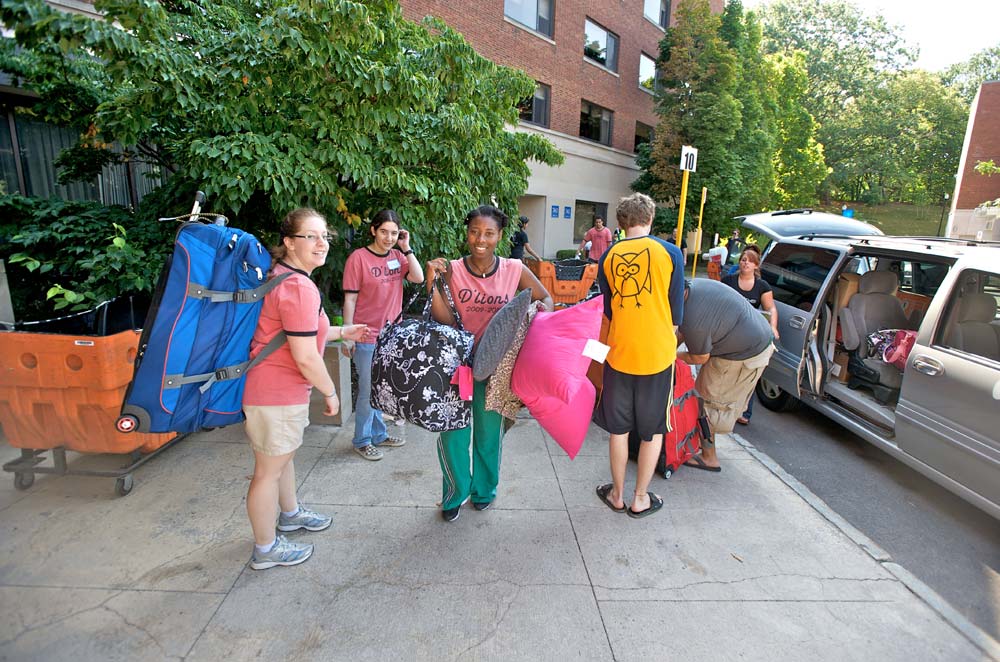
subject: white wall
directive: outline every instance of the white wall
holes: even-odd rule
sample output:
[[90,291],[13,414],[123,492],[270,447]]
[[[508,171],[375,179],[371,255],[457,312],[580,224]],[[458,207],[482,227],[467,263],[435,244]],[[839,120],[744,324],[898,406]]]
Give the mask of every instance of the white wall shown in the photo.
[[[520,213],[531,218],[528,234],[533,249],[545,258],[554,258],[557,250],[577,247],[573,240],[573,230],[575,218],[575,204],[577,199],[608,204],[608,227],[615,228],[615,209],[620,198],[631,194],[630,184],[640,173],[633,154],[610,148],[579,138],[521,123],[515,130],[540,134],[551,141],[564,154],[565,160],[563,166],[553,167],[533,162],[529,163],[532,172],[526,193],[519,201]],[[552,206],[558,206],[558,218],[552,218]],[[564,218],[565,207],[570,207],[570,218]]]

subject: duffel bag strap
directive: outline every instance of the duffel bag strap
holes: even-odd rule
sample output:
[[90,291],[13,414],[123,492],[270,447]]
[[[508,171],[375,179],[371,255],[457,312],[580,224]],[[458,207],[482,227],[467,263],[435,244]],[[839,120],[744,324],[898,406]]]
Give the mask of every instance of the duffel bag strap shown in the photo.
[[460,315],[455,305],[449,286],[444,278],[438,278],[436,284],[447,302],[453,314],[456,323],[456,327],[460,330],[464,330]]
[[187,384],[204,382],[199,388],[200,393],[205,393],[215,382],[242,378],[249,370],[275,351],[285,343],[287,339],[286,334],[282,331],[277,334],[261,351],[257,356],[250,360],[234,365],[221,368],[213,372],[194,375],[167,375],[164,380],[163,389],[179,388]]
[[272,290],[281,282],[293,274],[290,272],[286,272],[271,279],[256,288],[236,291],[223,291],[211,290],[201,285],[194,283],[188,283],[187,297],[206,299],[213,302],[253,303],[262,300],[265,295]]

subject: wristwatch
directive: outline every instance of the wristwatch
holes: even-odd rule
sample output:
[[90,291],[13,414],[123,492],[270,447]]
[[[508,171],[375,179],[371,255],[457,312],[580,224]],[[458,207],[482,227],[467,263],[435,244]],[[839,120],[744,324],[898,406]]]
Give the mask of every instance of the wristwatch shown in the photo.
[[414,253],[415,252],[411,249],[409,249],[401,253],[405,256],[407,256]]

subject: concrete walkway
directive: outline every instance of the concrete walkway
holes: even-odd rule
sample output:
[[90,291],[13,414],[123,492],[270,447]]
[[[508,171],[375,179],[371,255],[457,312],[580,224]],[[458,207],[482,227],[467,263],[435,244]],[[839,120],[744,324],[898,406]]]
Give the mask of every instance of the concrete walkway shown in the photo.
[[[296,462],[302,502],[335,516],[331,530],[306,536],[317,545],[315,556],[302,566],[255,572],[246,567],[252,545],[243,503],[253,461],[239,426],[192,436],[138,470],[133,494],[115,498],[110,479],[40,476],[28,492],[15,492],[11,475],[0,475],[0,659],[7,660],[477,660],[900,660],[987,660],[989,648],[952,625],[870,553],[828,520],[788,484],[766,458],[732,438],[720,441],[721,475],[683,469],[667,482],[655,477],[652,489],[666,499],[664,511],[639,521],[608,510],[593,493],[608,477],[606,435],[594,426],[580,455],[571,462],[531,418],[524,418],[506,435],[499,497],[493,509],[479,513],[466,506],[457,522],[448,525],[439,518],[440,477],[433,435],[409,425],[404,428],[409,443],[371,464],[352,453],[347,429],[313,426]],[[11,460],[17,452],[5,447],[0,459]],[[86,462],[107,462],[109,458],[78,458]]]

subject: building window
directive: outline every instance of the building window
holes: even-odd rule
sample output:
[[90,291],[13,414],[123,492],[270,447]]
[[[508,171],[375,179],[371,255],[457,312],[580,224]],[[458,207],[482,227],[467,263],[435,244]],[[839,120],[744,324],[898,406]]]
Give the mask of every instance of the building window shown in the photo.
[[665,29],[668,27],[670,5],[669,0],[644,0],[644,15],[650,20]]
[[659,72],[654,59],[642,52],[640,56],[639,75],[639,79],[638,83],[641,88],[651,92],[657,92],[660,88]]
[[612,71],[617,71],[618,37],[587,18],[585,22],[585,32],[584,55],[589,59]]
[[634,151],[637,151],[640,145],[644,144],[651,143],[654,137],[654,128],[641,122],[637,121],[635,129]]
[[554,0],[504,0],[504,13],[509,18],[551,38],[553,32],[553,8]]
[[[12,193],[45,198],[54,196],[67,201],[94,200],[106,205],[137,206],[142,197],[167,180],[159,167],[136,161],[107,165],[93,181],[59,184],[54,160],[64,149],[77,145],[80,131],[36,120],[25,108],[18,106],[2,106],[0,112],[0,193]],[[124,151],[117,142],[112,148],[116,152]]]
[[529,97],[518,104],[520,119],[524,121],[545,127],[549,126],[550,87],[544,84],[538,83],[533,96]]
[[580,136],[606,145],[611,145],[612,135],[613,112],[604,108],[586,101],[582,101],[580,127]]
[[601,217],[605,222],[605,227],[616,227],[609,224],[607,216],[609,204],[605,203],[576,200],[575,205],[574,230],[574,243],[578,245],[582,242],[585,234],[593,225],[595,217]]

